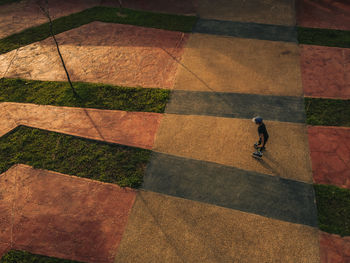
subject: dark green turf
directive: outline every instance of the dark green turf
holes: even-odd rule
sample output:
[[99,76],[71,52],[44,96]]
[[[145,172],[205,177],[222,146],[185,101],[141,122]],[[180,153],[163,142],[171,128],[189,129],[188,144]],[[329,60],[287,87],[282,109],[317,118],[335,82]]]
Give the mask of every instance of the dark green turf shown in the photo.
[[340,188],[335,186],[327,185],[314,185],[316,197],[318,213],[319,226],[321,230],[331,233],[338,234],[342,236],[350,236],[350,190]]
[[[112,23],[128,24],[146,27],[156,28],[175,31],[187,32],[191,32],[193,26],[198,18],[191,16],[187,16],[155,13],[143,11],[137,11],[129,9],[123,9],[99,6],[84,10],[84,11],[67,16],[59,18],[53,21],[53,30],[56,35],[71,29],[76,28],[94,21],[98,21]],[[27,29],[23,31],[0,40],[0,54],[5,53],[23,46],[48,38],[50,35],[49,23],[47,23]]]
[[80,263],[77,261],[68,260],[64,259],[61,259],[50,257],[40,255],[32,254],[28,252],[16,250],[12,250],[7,253],[0,259],[0,263]]
[[314,125],[337,126],[341,126],[350,127],[350,100],[323,99],[319,98],[305,98],[305,107],[307,120],[307,124]]
[[316,45],[327,46],[335,47],[350,48],[350,31],[337,30],[331,29],[306,28],[302,27],[298,27],[298,40],[300,44]]
[[47,131],[21,126],[8,134],[0,138],[0,173],[3,173],[15,164],[20,163],[30,165],[36,168],[46,169],[72,175],[110,183],[114,183],[124,187],[130,187],[137,188],[142,184],[145,167],[148,162],[150,155],[150,151],[142,149],[114,144],[110,144]]
[[0,102],[8,102],[31,103],[46,105],[78,107],[85,107],[103,109],[131,111],[154,112],[159,113],[163,113],[169,98],[170,90],[147,88],[131,88],[107,85],[106,84],[74,83],[74,86],[80,98],[76,98],[73,94],[68,82],[62,82],[40,81],[17,79],[0,79]]
[[20,0],[0,0],[0,6],[2,5],[18,2],[22,1]]

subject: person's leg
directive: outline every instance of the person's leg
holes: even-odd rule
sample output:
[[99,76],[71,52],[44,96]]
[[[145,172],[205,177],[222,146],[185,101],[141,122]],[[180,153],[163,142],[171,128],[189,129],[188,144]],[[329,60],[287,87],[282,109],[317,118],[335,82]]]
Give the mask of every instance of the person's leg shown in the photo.
[[264,143],[262,147],[261,146],[261,151],[265,150],[265,146],[268,140],[268,139],[267,137],[264,141]]

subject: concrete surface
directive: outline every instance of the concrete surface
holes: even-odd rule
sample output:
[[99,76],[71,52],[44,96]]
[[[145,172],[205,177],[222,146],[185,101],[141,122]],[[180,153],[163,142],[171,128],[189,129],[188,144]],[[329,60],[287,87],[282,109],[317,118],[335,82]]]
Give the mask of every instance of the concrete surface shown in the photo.
[[5,204],[11,206],[10,223],[1,221],[1,229],[10,228],[10,240],[12,244],[12,249],[24,250],[32,253],[87,262],[112,262],[126,225],[130,211],[135,199],[135,191],[127,188],[121,188],[117,186],[65,175],[44,170],[37,170],[25,165],[16,165],[0,176],[0,207]]
[[137,112],[130,112],[114,110],[104,110],[83,108],[63,107],[30,104],[14,103],[0,103],[0,114],[2,117],[2,126],[0,129],[0,136],[4,135],[19,125],[23,125],[52,131],[86,138],[148,149],[152,149],[154,143],[155,135],[158,129],[162,115],[157,113]]
[[[37,4],[37,0],[27,0],[1,6],[0,13],[0,39],[13,34],[21,31],[27,28],[39,25],[48,22],[47,18],[43,14]],[[85,9],[100,5],[101,0],[80,0],[68,1],[52,0],[48,0],[50,13],[52,19],[54,19],[71,14],[79,12]]]
[[297,0],[297,21],[298,25],[305,27],[321,28],[325,28],[345,30],[350,30],[350,2],[347,0]]
[[343,99],[350,99],[350,49],[307,45],[301,45],[301,64],[302,80],[305,96]]
[[183,66],[180,66],[178,72],[174,89],[181,90],[204,91],[261,94],[259,95],[303,96],[300,72],[299,51],[297,44],[288,43],[217,36],[196,33],[191,36],[186,46],[182,61]]
[[140,191],[137,196],[130,218],[116,257],[115,262],[211,262],[240,262],[244,263],[279,262],[288,262],[292,263],[303,262],[313,263],[319,262],[319,242],[317,229],[311,227],[280,221],[242,212],[218,207],[210,205],[154,193]]
[[314,196],[314,190],[312,185],[276,177],[243,170],[218,164],[166,155],[164,154],[154,153],[148,165],[142,188],[150,191],[162,193],[183,198],[217,205],[260,215],[285,221],[317,227],[317,215]]
[[307,137],[307,130],[305,125],[292,123],[286,123],[270,121],[265,122],[270,135],[263,161],[258,161],[251,156],[254,149],[253,144],[257,141],[258,137],[257,126],[251,120],[243,119],[221,118],[218,117],[185,115],[165,114],[163,118],[156,136],[156,140],[153,149],[154,151],[187,158],[213,162],[242,169],[304,182],[312,183],[312,176]]
[[247,0],[218,0],[214,1],[208,0],[200,0],[198,3],[198,14],[201,18],[223,20],[247,22],[252,22],[268,24],[283,25],[295,25],[295,13],[294,0],[253,0],[245,1]]
[[313,176],[315,183],[337,185],[337,186],[350,189],[350,128],[334,127],[308,126],[308,133],[312,166]]
[[297,33],[295,27],[289,26],[269,25],[256,23],[246,22],[238,22],[226,21],[210,19],[199,19],[194,27],[193,32],[210,34],[223,35],[235,37],[256,39],[276,41],[297,42]]
[[202,115],[224,117],[244,118],[247,119],[259,115],[264,116],[264,120],[270,120],[286,122],[290,122],[305,123],[304,100],[302,97],[280,96],[265,95],[249,94],[235,93],[186,91],[174,90],[171,94],[171,98],[166,107],[165,113],[169,113],[191,115]]
[[321,263],[343,263],[350,262],[350,237],[341,237],[337,235],[327,233],[323,232],[320,232],[320,249]]
[[[180,60],[187,37],[184,33],[136,26],[96,22],[86,25],[57,35],[57,40],[72,81],[78,81],[113,84],[117,85],[167,88],[173,88],[174,80],[178,65],[174,59]],[[0,76],[55,81],[66,81],[66,76],[52,39],[48,39],[38,42],[29,45],[2,55],[0,55]]]

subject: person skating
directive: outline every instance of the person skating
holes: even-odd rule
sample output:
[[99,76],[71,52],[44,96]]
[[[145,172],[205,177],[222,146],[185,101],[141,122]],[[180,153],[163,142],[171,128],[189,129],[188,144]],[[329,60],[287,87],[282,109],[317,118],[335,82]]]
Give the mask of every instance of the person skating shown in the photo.
[[253,157],[260,158],[262,158],[263,154],[264,149],[265,151],[265,146],[268,140],[269,136],[265,124],[264,125],[263,120],[261,117],[257,116],[252,119],[255,124],[258,125],[258,130],[259,140],[254,145],[255,149],[257,149],[257,151],[253,153]]

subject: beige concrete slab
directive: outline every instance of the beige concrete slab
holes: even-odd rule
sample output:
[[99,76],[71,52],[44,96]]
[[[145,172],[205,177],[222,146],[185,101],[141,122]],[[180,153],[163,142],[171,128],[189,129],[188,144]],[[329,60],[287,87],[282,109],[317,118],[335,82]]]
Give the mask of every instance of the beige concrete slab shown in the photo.
[[227,209],[206,204],[149,192],[139,192],[130,216],[128,224],[119,247],[115,261],[124,263],[129,262],[204,262],[217,263],[230,262],[251,263],[274,262],[285,262],[296,263],[301,262],[314,263],[319,262],[319,242],[317,229],[311,227],[284,222],[234,210]]
[[248,22],[282,25],[295,25],[295,7],[294,0],[214,0],[216,1],[208,0],[202,0],[198,2],[197,14],[202,18]]
[[2,124],[0,128],[0,137],[18,126],[23,125],[86,138],[148,149],[152,149],[156,132],[159,126],[162,114],[143,112],[130,112],[114,110],[104,110],[83,108],[63,107],[17,103],[0,103],[0,114],[2,117]]
[[298,46],[294,43],[275,42],[271,41],[235,38],[202,34],[192,34],[186,46],[182,61],[184,66],[179,67],[178,74],[176,78],[175,89],[184,90],[228,92],[278,95],[297,96],[303,96],[299,59],[299,51]]
[[269,121],[265,121],[270,137],[266,146],[267,148],[262,161],[258,161],[251,156],[254,149],[253,144],[257,141],[258,137],[257,126],[251,120],[243,119],[225,118],[204,116],[165,114],[161,122],[160,127],[157,133],[153,150],[164,153],[200,160],[208,161],[231,166],[242,169],[272,175],[280,176],[286,178],[305,182],[312,183],[312,176],[306,126],[302,124]]
[[[129,86],[133,87],[137,86],[155,88],[165,88],[169,89],[173,87],[178,65],[175,60],[180,60],[183,52],[183,47],[188,37],[185,33],[136,26],[97,22],[94,22],[57,35],[58,43],[72,81],[79,81]],[[67,81],[66,76],[52,38],[46,39],[7,53],[0,56],[0,77],[7,77],[57,81]]]

